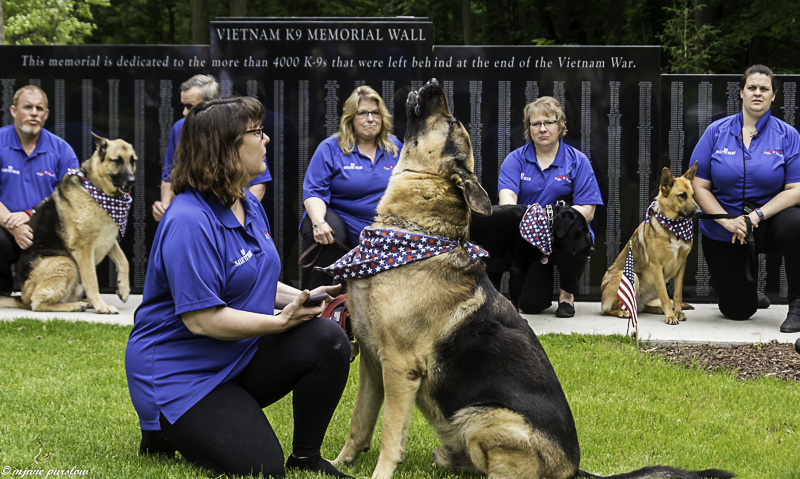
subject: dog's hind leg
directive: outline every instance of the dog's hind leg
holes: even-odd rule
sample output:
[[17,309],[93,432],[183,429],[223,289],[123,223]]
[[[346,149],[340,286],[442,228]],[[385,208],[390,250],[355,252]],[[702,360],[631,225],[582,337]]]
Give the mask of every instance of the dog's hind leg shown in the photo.
[[379,365],[375,364],[375,360],[368,357],[369,353],[365,352],[360,356],[359,365],[359,378],[357,394],[354,407],[348,439],[340,453],[333,464],[350,464],[363,452],[369,450],[380,410],[383,400],[384,394]]
[[108,253],[109,258],[113,261],[117,269],[118,284],[117,293],[118,297],[124,302],[126,302],[130,293],[129,276],[129,264],[127,259],[119,244],[115,241]]
[[89,304],[85,302],[75,302],[75,291],[80,289],[80,279],[78,275],[76,264],[68,257],[49,257],[42,260],[36,267],[23,286],[22,291],[22,299],[26,304],[30,304],[31,310],[41,312],[69,312],[84,311]]
[[384,408],[381,448],[378,463],[372,477],[374,479],[391,477],[398,465],[404,461],[405,446],[417,393],[426,371],[422,362],[415,357],[399,351],[387,350],[383,356]]

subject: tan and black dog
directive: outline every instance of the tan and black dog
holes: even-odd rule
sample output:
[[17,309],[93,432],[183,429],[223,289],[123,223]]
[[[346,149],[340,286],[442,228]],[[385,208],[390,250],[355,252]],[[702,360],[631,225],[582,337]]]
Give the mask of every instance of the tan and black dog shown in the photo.
[[[100,296],[95,266],[108,255],[117,267],[118,285],[117,294],[123,302],[127,301],[130,291],[128,262],[116,239],[120,229],[115,222],[89,193],[78,176],[68,174],[63,177],[52,194],[39,205],[30,222],[34,237],[33,245],[22,253],[16,268],[17,278],[22,290],[21,298],[0,298],[0,307],[29,308],[34,311],[84,311],[90,304],[98,314],[118,314],[117,308],[105,303]],[[110,197],[121,197],[133,187],[137,158],[132,145],[122,140],[108,140],[95,136],[96,150],[90,158],[82,163],[80,170],[95,187]],[[84,294],[88,302],[80,301]]]
[[[372,478],[389,478],[403,460],[415,403],[444,444],[433,452],[435,464],[487,474],[491,478],[560,479],[591,476],[579,470],[580,450],[573,416],[557,376],[534,332],[507,299],[498,293],[487,278],[482,261],[473,262],[466,247],[457,246],[447,252],[358,279],[348,278],[348,306],[353,318],[353,331],[361,349],[358,390],[348,439],[335,462],[350,463],[370,447],[379,412],[384,407],[380,455]],[[377,210],[374,228],[463,240],[468,236],[471,213],[490,214],[491,203],[473,171],[473,155],[467,130],[451,116],[443,90],[434,78],[418,91],[410,94],[407,102],[408,128],[401,156]],[[657,466],[629,474],[625,478],[680,477],[732,477],[724,471],[693,472]]]
[[[630,317],[629,311],[621,310],[617,292],[629,250],[632,245],[635,280],[636,300],[639,312],[663,313],[667,324],[674,325],[687,319],[682,309],[689,306],[682,302],[683,297],[682,290],[687,257],[692,247],[692,242],[681,238],[663,226],[654,215],[638,227],[615,261],[605,273],[601,286],[601,302],[602,314],[623,317]],[[668,221],[684,221],[701,212],[695,200],[692,183],[698,167],[696,163],[682,176],[676,179],[667,167],[663,168],[658,195],[655,200],[655,211],[664,217]],[[669,297],[666,285],[669,280],[674,278],[674,293],[672,303]]]

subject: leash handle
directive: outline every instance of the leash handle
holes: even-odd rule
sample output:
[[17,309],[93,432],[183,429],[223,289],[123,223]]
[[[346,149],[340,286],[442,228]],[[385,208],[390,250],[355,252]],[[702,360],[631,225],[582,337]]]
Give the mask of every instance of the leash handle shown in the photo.
[[[299,264],[301,268],[308,268],[313,266],[317,261],[322,250],[322,244],[316,242],[312,245],[302,253],[298,260],[298,264]],[[334,238],[334,242],[338,245],[346,252],[350,250],[343,242],[336,238]],[[308,264],[303,264],[303,259],[310,255],[316,249],[316,253]]]

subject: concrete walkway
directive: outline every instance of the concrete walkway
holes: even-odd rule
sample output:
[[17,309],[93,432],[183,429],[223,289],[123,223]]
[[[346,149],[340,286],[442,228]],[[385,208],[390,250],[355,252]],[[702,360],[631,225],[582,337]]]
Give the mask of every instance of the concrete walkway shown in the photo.
[[[738,322],[723,318],[715,304],[694,304],[695,309],[686,312],[687,320],[675,326],[666,325],[662,315],[642,314],[639,321],[639,332],[642,340],[657,343],[705,343],[720,344],[765,343],[774,340],[784,343],[793,343],[800,337],[800,333],[779,333],[779,327],[787,315],[788,305],[772,305],[767,309],[758,311],[750,320]],[[540,315],[523,315],[537,334],[556,333],[598,334],[603,335],[626,334],[627,320],[613,317],[600,315],[600,304],[595,302],[581,302],[576,304],[576,315],[572,318],[564,319],[553,316],[556,306],[555,301],[553,306]],[[132,295],[127,303],[123,303],[114,295],[102,295],[105,301],[119,309],[119,315],[99,315],[90,310],[82,313],[38,313],[15,309],[0,309],[0,321],[23,317],[47,320],[55,318],[76,321],[87,321],[125,325],[133,325],[133,315],[141,300],[141,295]]]

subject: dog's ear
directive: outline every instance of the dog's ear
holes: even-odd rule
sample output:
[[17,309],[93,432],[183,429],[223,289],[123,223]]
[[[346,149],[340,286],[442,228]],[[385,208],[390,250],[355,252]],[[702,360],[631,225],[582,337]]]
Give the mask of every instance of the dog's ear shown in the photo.
[[577,212],[570,207],[559,207],[557,206],[553,208],[564,208],[556,214],[553,223],[553,233],[555,238],[562,238],[566,236],[571,226],[574,222]]
[[697,171],[697,162],[696,160],[692,167],[683,174],[683,177],[690,181],[690,182],[693,181]]
[[104,161],[106,155],[106,151],[108,143],[107,139],[100,137],[93,132],[91,133],[94,138],[100,160]]
[[462,165],[462,162],[457,159],[450,160],[451,180],[462,190],[465,199],[471,210],[480,215],[485,216],[491,215],[492,211],[491,201],[474,173]]
[[662,175],[660,185],[661,192],[664,196],[668,196],[674,184],[675,179],[668,167],[664,167],[662,171]]

